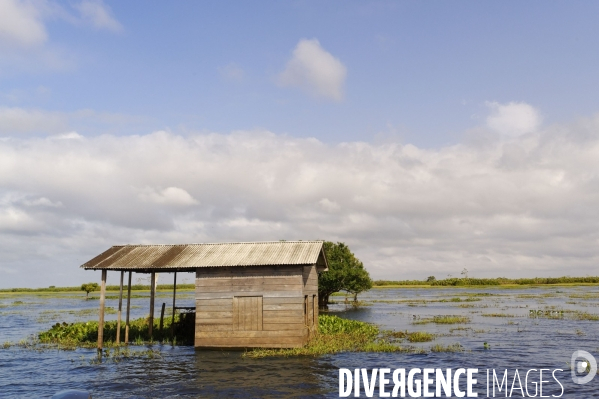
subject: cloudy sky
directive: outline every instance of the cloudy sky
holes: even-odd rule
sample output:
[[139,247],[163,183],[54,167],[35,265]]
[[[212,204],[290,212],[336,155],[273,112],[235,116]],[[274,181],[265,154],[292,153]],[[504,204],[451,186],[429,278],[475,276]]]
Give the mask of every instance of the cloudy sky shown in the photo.
[[98,280],[98,273],[79,271],[78,266],[112,245],[127,243],[173,243],[313,239],[347,242],[377,280],[459,276],[464,267],[476,277],[519,277],[599,274],[599,34],[598,2],[451,2],[381,1],[199,2],[0,0],[0,288],[72,285]]

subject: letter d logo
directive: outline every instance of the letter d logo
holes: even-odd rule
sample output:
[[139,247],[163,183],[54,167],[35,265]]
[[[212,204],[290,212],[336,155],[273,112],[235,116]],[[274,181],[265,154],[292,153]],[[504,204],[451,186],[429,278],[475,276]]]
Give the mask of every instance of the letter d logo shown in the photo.
[[[572,379],[575,384],[585,384],[589,382],[594,378],[597,373],[597,363],[595,358],[588,352],[581,350],[577,350],[572,354],[571,361],[571,375]],[[577,376],[577,372],[582,373],[587,370],[590,364],[590,371],[585,377]],[[584,361],[578,361],[576,360],[583,357]]]

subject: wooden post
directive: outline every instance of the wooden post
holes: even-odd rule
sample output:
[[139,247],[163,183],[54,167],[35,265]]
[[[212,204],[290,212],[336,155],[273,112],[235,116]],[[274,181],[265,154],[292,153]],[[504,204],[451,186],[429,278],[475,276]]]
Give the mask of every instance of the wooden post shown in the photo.
[[120,343],[121,321],[122,307],[123,285],[124,275],[124,271],[121,271],[120,282],[119,300],[118,309],[117,324],[116,339],[116,343],[119,344]]
[[160,325],[160,331],[162,335],[163,329],[163,322],[165,310],[165,307],[166,303],[163,303],[162,306],[161,310]]
[[173,307],[172,311],[171,328],[171,339],[174,343],[174,322],[175,316],[176,296],[176,288],[177,272],[174,272],[173,296]]
[[153,333],[153,328],[154,310],[155,288],[155,273],[153,272],[151,273],[150,300],[150,306],[149,325],[148,332],[150,341],[152,341]]
[[129,340],[129,328],[130,310],[131,288],[132,273],[133,272],[129,271],[128,282],[127,306],[126,312],[126,316],[125,337],[125,344],[128,344]]
[[98,330],[98,343],[97,348],[99,356],[101,356],[103,345],[103,335],[104,323],[105,301],[105,295],[106,285],[107,271],[102,269],[102,275],[100,299],[99,321]]

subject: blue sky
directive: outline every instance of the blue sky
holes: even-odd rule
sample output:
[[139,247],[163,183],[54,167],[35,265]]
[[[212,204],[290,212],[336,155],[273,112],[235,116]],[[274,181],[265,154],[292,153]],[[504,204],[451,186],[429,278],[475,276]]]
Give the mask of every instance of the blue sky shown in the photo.
[[[428,148],[459,142],[463,130],[482,123],[486,114],[485,101],[524,101],[541,109],[547,122],[562,121],[594,112],[599,86],[596,70],[599,34],[596,20],[599,7],[595,2],[338,2],[285,2],[235,3],[182,1],[177,3],[127,1],[105,3],[122,28],[118,32],[70,23],[53,16],[44,21],[48,36],[46,45],[65,58],[64,70],[48,70],[37,64],[35,73],[5,66],[1,82],[2,92],[47,90],[47,95],[3,101],[8,106],[33,107],[65,112],[87,109],[136,117],[136,122],[125,125],[89,126],[91,135],[108,129],[116,134],[142,133],[154,129],[183,127],[187,129],[226,132],[239,129],[263,128],[300,137],[316,137],[327,142],[373,140],[377,134],[397,134],[404,141]],[[300,39],[314,39],[348,68],[342,101],[316,99],[296,90],[278,87],[276,80]],[[239,71],[237,79],[223,76],[228,67]],[[72,3],[61,3],[68,11]]]
[[403,1],[179,2],[74,0],[70,2],[2,0],[0,4],[0,230],[3,279],[0,286],[80,284],[88,275],[72,270],[110,245],[128,242],[202,242],[273,239],[328,239],[348,242],[376,278],[420,278],[458,274],[465,266],[479,276],[597,274],[589,268],[599,260],[597,215],[599,150],[598,117],[599,5],[595,2]]

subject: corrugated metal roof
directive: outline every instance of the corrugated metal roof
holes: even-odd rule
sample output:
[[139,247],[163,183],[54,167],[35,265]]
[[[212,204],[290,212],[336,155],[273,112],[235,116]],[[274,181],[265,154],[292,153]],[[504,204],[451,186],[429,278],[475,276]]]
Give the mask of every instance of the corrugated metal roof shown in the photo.
[[144,270],[169,269],[176,269],[181,270],[202,267],[239,266],[284,265],[319,264],[326,269],[327,263],[324,254],[322,241],[279,241],[275,242],[252,242],[230,243],[167,245],[126,245],[114,246],[81,266],[85,269]]

